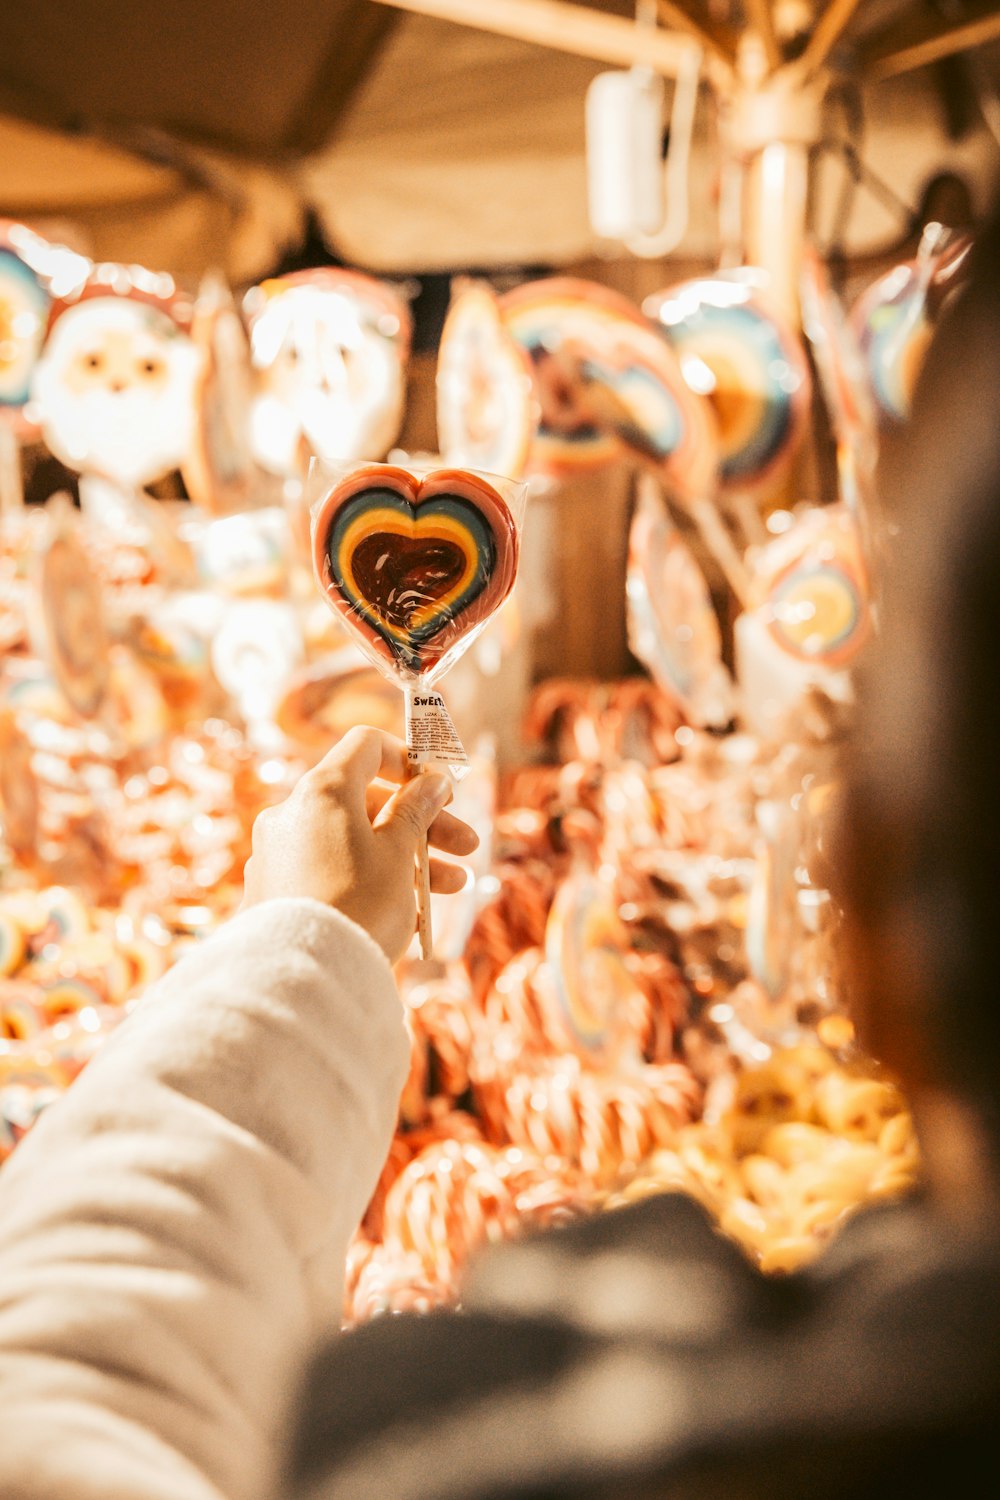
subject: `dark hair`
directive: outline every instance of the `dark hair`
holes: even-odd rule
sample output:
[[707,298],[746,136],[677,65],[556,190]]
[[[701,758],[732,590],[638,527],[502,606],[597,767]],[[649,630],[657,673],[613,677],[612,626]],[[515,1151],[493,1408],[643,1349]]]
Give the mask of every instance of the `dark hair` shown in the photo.
[[972,1097],[990,1115],[1000,1101],[1000,494],[1000,218],[995,218],[978,239],[966,288],[946,311],[932,343],[915,398],[912,417],[880,469],[881,524],[887,536],[879,636],[861,680],[859,725],[849,757],[842,896],[856,921],[891,937],[881,953],[903,953],[920,978],[909,994],[896,994],[892,972],[866,979],[868,1009],[884,1008],[877,1030],[915,1027],[940,1081]]

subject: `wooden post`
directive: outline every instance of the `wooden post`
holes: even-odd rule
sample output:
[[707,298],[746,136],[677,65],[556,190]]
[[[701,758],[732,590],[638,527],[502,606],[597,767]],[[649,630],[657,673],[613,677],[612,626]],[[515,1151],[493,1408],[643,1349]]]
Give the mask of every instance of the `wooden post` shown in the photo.
[[739,56],[739,78],[731,109],[727,111],[727,150],[746,165],[744,205],[744,247],[746,260],[769,272],[772,298],[796,327],[800,323],[799,284],[806,233],[811,150],[821,137],[821,105],[826,86],[826,74],[804,84],[789,76],[787,69],[770,74],[764,50],[755,35],[747,34]]

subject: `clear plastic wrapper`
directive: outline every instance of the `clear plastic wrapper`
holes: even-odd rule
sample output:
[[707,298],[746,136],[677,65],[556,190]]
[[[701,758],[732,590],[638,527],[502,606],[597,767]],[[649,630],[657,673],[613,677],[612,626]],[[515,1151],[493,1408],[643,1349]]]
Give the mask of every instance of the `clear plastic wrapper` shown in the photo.
[[525,486],[515,481],[466,469],[363,464],[317,468],[311,474],[314,563],[321,590],[376,667],[404,687],[428,691],[464,652],[510,593],[516,577]]
[[274,278],[250,289],[243,302],[250,325],[252,363],[258,375],[251,427],[252,450],[260,465],[275,474],[298,477],[306,472],[311,454],[325,461],[360,458],[367,453],[385,454],[399,432],[404,406],[411,323],[408,307],[395,288],[365,275],[341,268],[319,267]]
[[[412,771],[443,765],[459,773],[470,764],[435,683],[468,647],[511,593],[516,577],[525,486],[511,480],[466,469],[360,463],[331,470],[315,465],[311,471],[313,552],[316,577],[324,595],[376,667],[405,691],[407,754]],[[425,844],[419,860],[418,915],[423,957],[431,957],[429,874]]]
[[497,297],[486,283],[461,279],[456,282],[441,338],[437,374],[437,425],[442,451],[448,462],[516,476],[524,472],[538,418],[529,357],[504,325]]
[[647,668],[660,688],[692,723],[706,727],[723,728],[733,716],[733,685],[721,658],[721,633],[705,577],[654,489],[642,486],[630,532],[626,594],[629,648]]

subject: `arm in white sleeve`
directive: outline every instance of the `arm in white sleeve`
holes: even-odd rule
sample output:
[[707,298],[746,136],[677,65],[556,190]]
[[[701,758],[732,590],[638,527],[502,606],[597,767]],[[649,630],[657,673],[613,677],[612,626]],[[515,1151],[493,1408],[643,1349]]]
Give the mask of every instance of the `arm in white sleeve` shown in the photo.
[[188,955],[159,982],[62,1099],[49,1109],[0,1174],[0,1496],[12,1500],[244,1500],[270,1491],[290,1374],[331,1302],[336,1306],[347,1244],[376,1182],[390,1142],[409,1057],[402,1010],[385,956],[358,926],[315,901],[277,900],[249,909]]

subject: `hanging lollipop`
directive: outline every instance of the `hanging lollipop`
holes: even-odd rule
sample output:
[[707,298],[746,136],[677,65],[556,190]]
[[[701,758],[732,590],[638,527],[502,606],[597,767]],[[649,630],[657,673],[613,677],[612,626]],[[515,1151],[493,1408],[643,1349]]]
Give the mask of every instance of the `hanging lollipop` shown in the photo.
[[42,349],[52,304],[53,286],[65,291],[85,277],[89,262],[60,246],[53,246],[22,224],[0,220],[0,512],[19,508],[24,503],[18,441],[37,437],[37,410],[30,401],[32,380]]
[[862,351],[871,389],[883,420],[891,424],[904,421],[909,415],[915,385],[932,337],[937,315],[946,296],[959,282],[971,244],[967,238],[952,239],[950,232],[937,223],[926,226],[916,260],[901,264],[878,279],[855,303],[850,319]]
[[[510,593],[515,580],[519,551],[519,522],[525,487],[515,482],[462,469],[432,469],[420,473],[390,465],[366,464],[345,469],[313,506],[314,569],[323,594],[352,631],[371,661],[405,690],[407,759],[415,773],[429,765],[467,767],[468,761],[440,695],[431,691],[434,683],[462,653]],[[422,954],[430,956],[428,864],[425,845],[421,855],[418,909]]]
[[754,500],[739,506],[740,516],[750,540],[759,540],[760,524],[754,497],[765,494],[789,463],[800,442],[808,422],[811,394],[810,368],[799,337],[768,302],[766,273],[752,267],[683,282],[646,299],[643,310],[662,327],[693,390],[708,396],[718,420],[721,454],[719,477],[721,494],[738,501]]
[[215,273],[204,277],[195,305],[191,333],[201,361],[195,392],[195,421],[190,448],[180,467],[190,497],[210,513],[218,514],[245,509],[251,501],[258,474],[250,447],[250,420],[253,390],[249,343],[227,283]]
[[305,473],[312,453],[327,462],[357,460],[367,453],[385,454],[397,436],[403,415],[411,324],[407,303],[392,287],[359,273],[324,266],[268,280],[248,292],[243,305],[250,323],[252,362],[258,379],[250,432],[255,459],[268,471],[294,478]]
[[112,264],[96,267],[74,301],[57,303],[32,386],[45,440],[54,455],[77,473],[104,482],[121,498],[177,469],[189,452],[194,423],[194,395],[199,359],[189,334],[191,307],[170,276]]
[[849,669],[872,629],[868,581],[857,524],[845,506],[814,507],[799,515],[790,529],[760,552],[755,561],[748,608],[737,620],[735,630],[736,659],[744,716],[750,728],[764,734],[778,731],[783,716],[798,703],[807,687],[814,683],[836,700],[850,698]]
[[437,375],[437,424],[440,449],[448,464],[468,465],[491,472],[519,476],[524,472],[538,416],[529,358],[504,325],[497,297],[486,283],[458,280],[441,336]]
[[654,486],[643,483],[630,530],[626,593],[629,648],[646,667],[658,685],[679,707],[690,723],[720,729],[731,721],[733,708],[732,682],[721,658],[722,645],[719,625],[703,573],[669,515]]
[[716,435],[708,404],[687,386],[675,357],[646,318],[627,299],[599,285],[571,278],[555,278],[518,287],[503,298],[501,306],[506,326],[531,358],[541,416],[529,459],[529,471],[561,477],[600,468],[630,450],[661,470],[665,479],[682,497],[702,499],[714,489],[717,462]]
[[30,434],[36,429],[25,408],[29,401],[32,375],[43,345],[52,298],[38,264],[46,243],[23,225],[0,220],[0,413],[19,435]]

